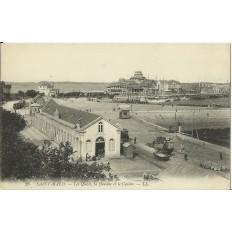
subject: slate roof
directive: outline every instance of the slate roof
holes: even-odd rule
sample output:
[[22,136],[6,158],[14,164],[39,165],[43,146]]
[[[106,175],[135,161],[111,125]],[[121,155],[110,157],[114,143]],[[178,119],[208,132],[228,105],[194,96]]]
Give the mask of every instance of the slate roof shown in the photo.
[[44,112],[52,116],[54,116],[54,112],[57,110],[60,116],[59,120],[60,119],[75,125],[80,123],[80,119],[81,119],[81,123],[80,127],[82,128],[99,118],[101,118],[100,116],[95,114],[89,113],[85,111],[79,110],[72,108],[71,108],[57,104],[53,99],[51,99],[43,105],[41,107],[42,112]]
[[33,99],[34,103],[35,102],[41,97],[42,97],[41,94],[37,94]]

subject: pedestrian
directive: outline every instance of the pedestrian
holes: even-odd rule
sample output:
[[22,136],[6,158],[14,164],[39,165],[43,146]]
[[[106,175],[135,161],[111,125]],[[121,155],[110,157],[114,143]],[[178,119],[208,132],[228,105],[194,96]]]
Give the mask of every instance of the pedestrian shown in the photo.
[[153,144],[155,144],[155,140],[156,141],[154,137],[153,139]]
[[113,176],[110,172],[109,175],[109,180],[113,180]]
[[219,154],[220,156],[220,160],[223,160],[223,157],[221,151]]
[[184,157],[186,162],[188,160],[188,156],[186,152],[185,151]]
[[87,152],[86,154],[86,161],[90,160],[89,159],[89,156]]
[[134,144],[136,144],[136,137],[134,137]]

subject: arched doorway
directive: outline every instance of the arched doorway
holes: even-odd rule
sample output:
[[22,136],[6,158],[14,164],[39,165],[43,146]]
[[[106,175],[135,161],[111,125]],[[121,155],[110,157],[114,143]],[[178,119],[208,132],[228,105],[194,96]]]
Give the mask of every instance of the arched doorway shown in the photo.
[[95,154],[96,156],[100,156],[104,157],[105,155],[105,141],[103,137],[99,137],[96,139]]

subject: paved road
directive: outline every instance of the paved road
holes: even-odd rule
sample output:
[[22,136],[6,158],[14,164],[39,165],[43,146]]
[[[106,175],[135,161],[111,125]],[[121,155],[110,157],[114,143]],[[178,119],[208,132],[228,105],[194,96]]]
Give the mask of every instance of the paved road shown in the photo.
[[[188,177],[192,178],[196,177],[209,176],[211,177],[217,175],[216,171],[202,169],[199,164],[201,160],[211,160],[226,166],[230,168],[230,156],[225,156],[221,162],[219,159],[219,154],[215,150],[198,145],[192,143],[188,141],[183,141],[181,140],[173,134],[170,134],[164,131],[163,128],[157,126],[142,122],[140,120],[131,118],[132,119],[118,119],[118,112],[101,112],[101,115],[105,118],[116,124],[117,122],[124,128],[128,128],[131,139],[132,138],[136,137],[139,144],[145,144],[152,141],[153,138],[159,136],[172,137],[174,141],[175,150],[174,151],[174,155],[171,160],[164,164],[163,161],[155,161],[153,156],[149,155],[146,157],[141,153],[140,157],[136,157],[132,160],[123,158],[124,159],[119,159],[111,160],[112,171],[115,173],[120,173],[127,177],[129,176],[133,178],[142,176],[143,172],[150,171],[159,172],[161,177],[165,179],[167,176]],[[44,136],[38,131],[32,128],[27,128],[22,132],[26,137],[31,138],[34,142],[39,144],[44,140]],[[183,154],[178,153],[177,150],[180,148],[181,144],[185,147],[189,156],[189,160],[186,162],[184,159]],[[10,108],[10,104],[7,104],[7,107]],[[23,113],[23,110],[19,112]]]

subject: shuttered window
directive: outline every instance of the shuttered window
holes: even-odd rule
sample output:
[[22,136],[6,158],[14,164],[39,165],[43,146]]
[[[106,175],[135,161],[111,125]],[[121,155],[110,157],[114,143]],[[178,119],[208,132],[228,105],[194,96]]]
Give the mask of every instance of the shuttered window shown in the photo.
[[92,150],[92,144],[91,140],[87,140],[86,143],[86,152],[91,152]]
[[110,139],[109,142],[109,151],[115,151],[115,140],[114,139]]

